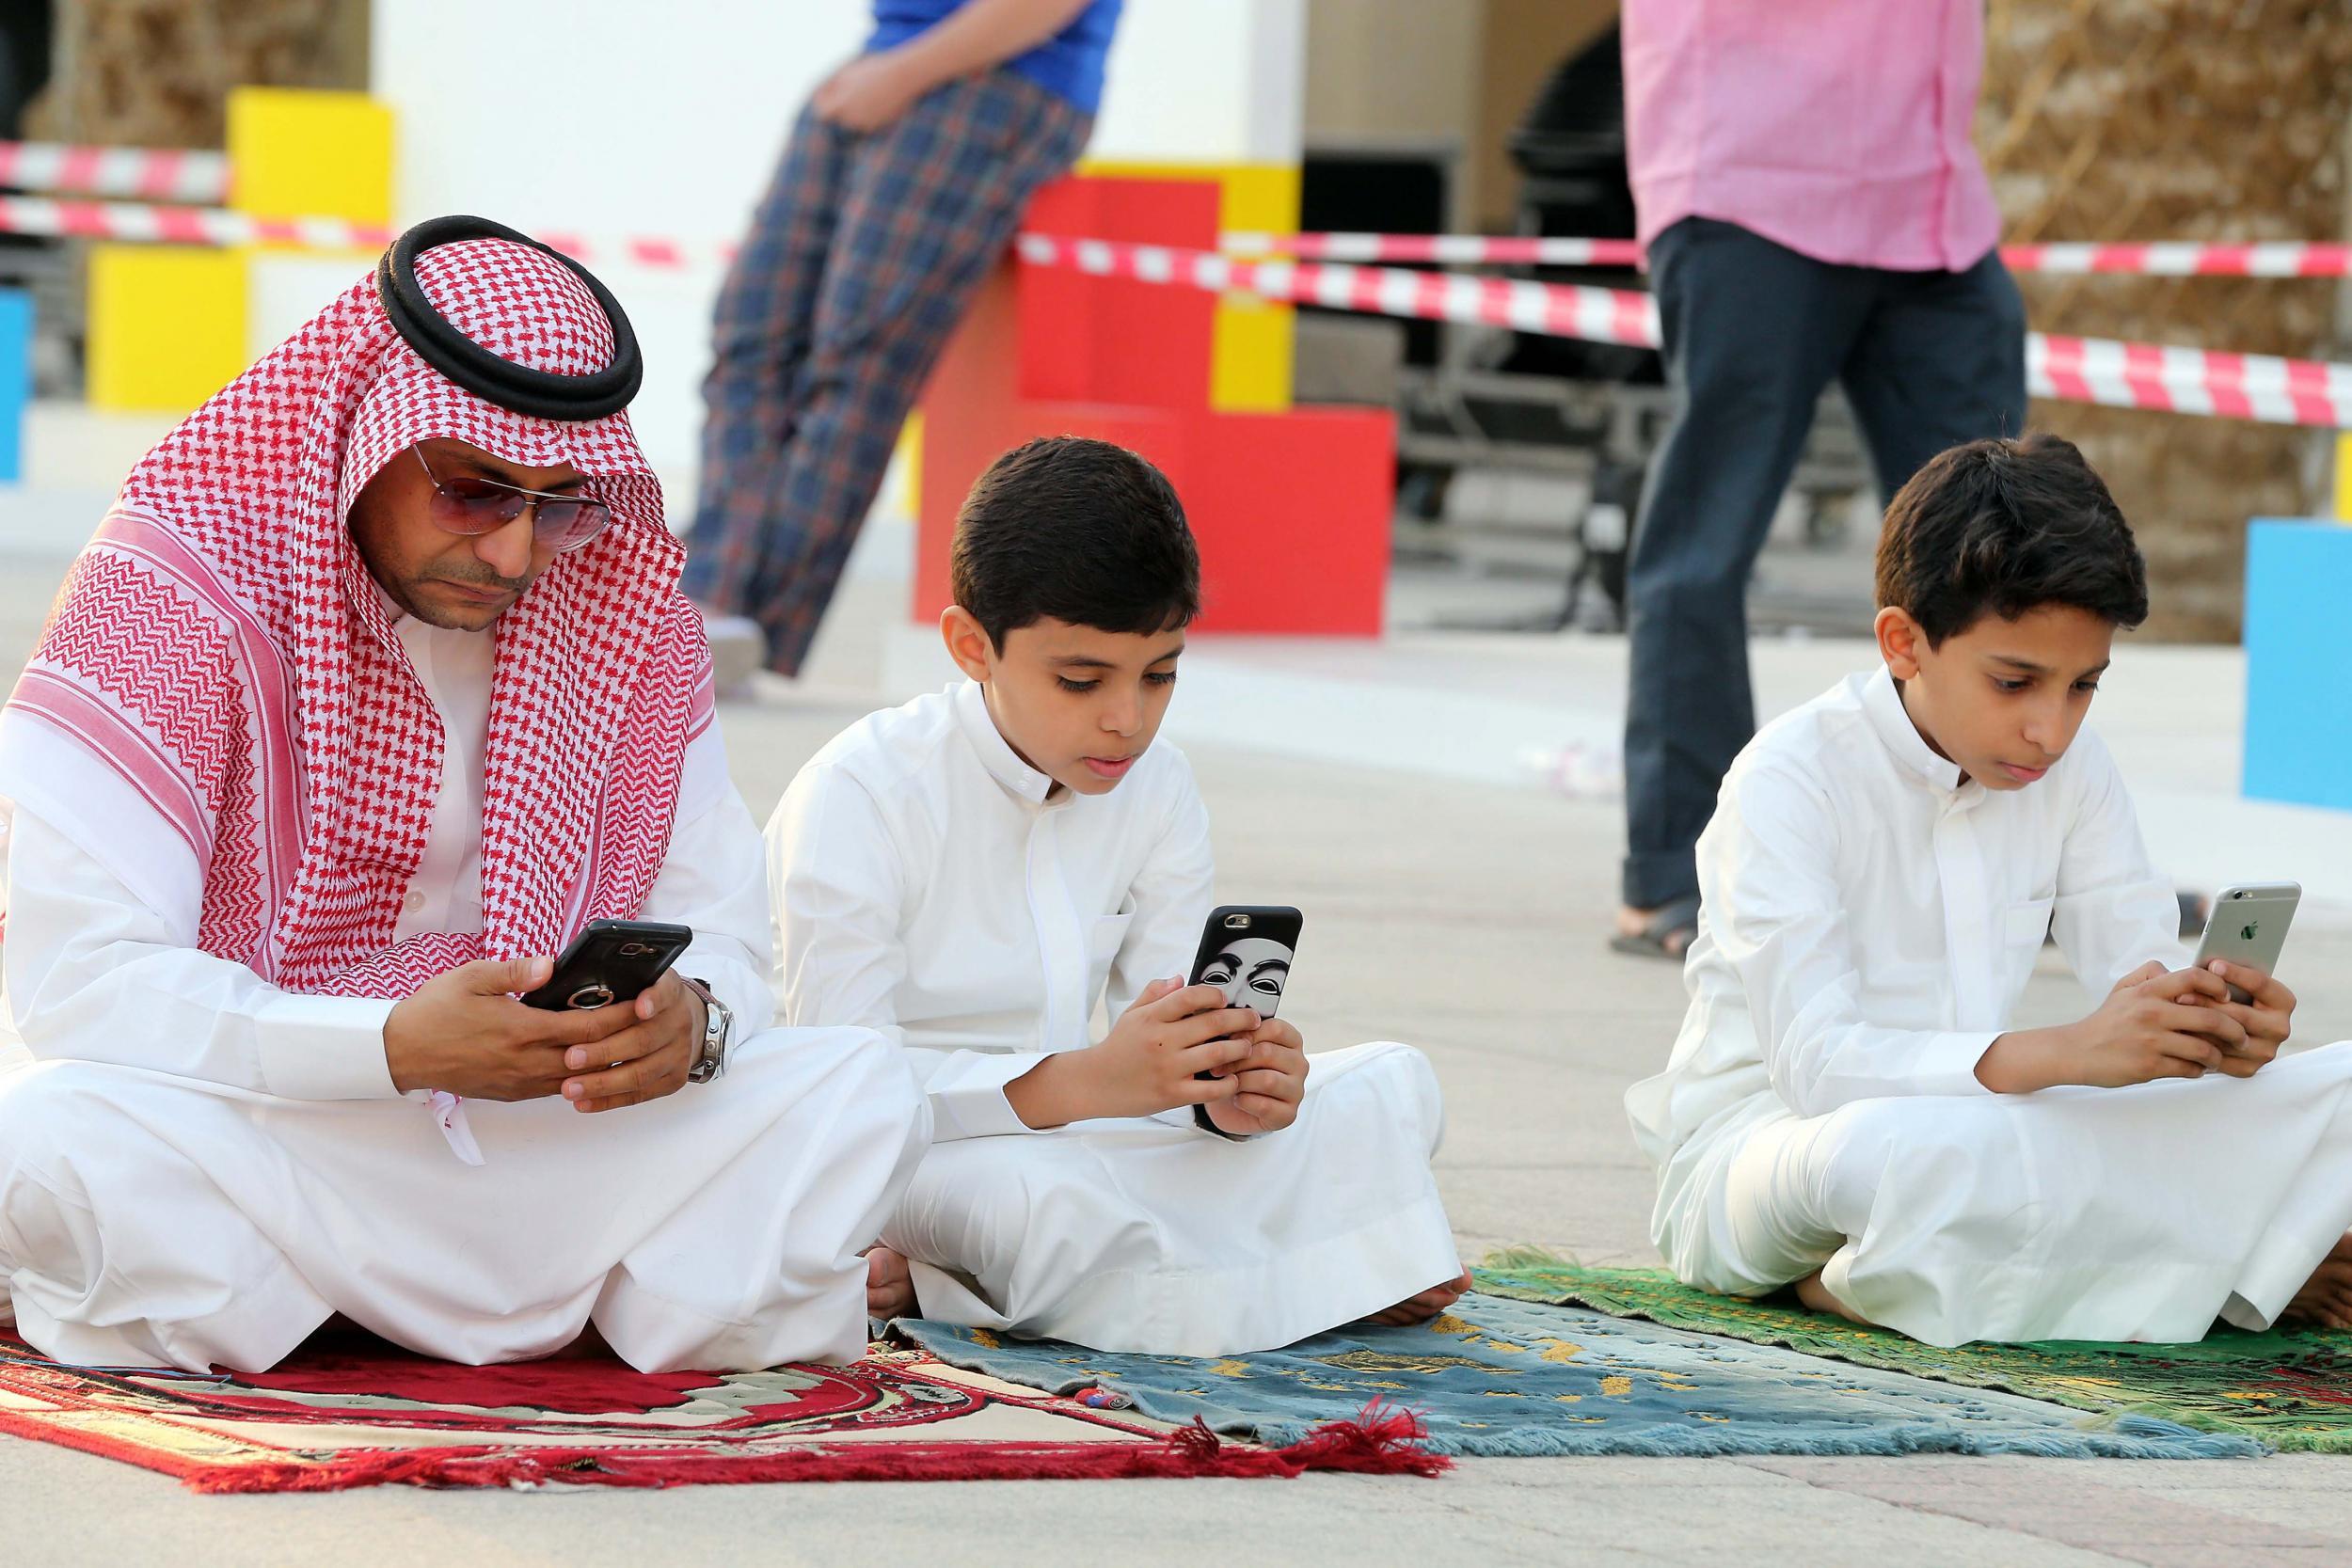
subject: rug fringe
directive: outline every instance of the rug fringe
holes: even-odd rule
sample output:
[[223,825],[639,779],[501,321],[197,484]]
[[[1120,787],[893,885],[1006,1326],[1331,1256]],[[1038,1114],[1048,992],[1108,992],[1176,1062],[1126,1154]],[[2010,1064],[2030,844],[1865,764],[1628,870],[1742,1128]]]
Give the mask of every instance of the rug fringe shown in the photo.
[[2163,1422],[2123,1424],[2111,1431],[2058,1431],[1994,1435],[1937,1425],[1906,1422],[1800,1438],[1787,1433],[1712,1427],[1702,1430],[1672,1426],[1611,1433],[1525,1427],[1444,1440],[1443,1450],[1463,1457],[1711,1457],[1779,1455],[1897,1457],[1922,1454],[2163,1460],[2260,1458],[2269,1451],[2262,1442],[2243,1435],[2196,1432]]
[[1312,1430],[1304,1439],[1275,1451],[1300,1464],[1302,1468],[1375,1474],[1411,1474],[1433,1478],[1452,1466],[1452,1459],[1430,1446],[1430,1435],[1418,1412],[1377,1399],[1367,1403],[1353,1420],[1327,1422]]
[[1285,1449],[1266,1449],[1227,1442],[1197,1419],[1156,1443],[1096,1442],[1041,1445],[911,1445],[826,1448],[757,1457],[548,1449],[526,1453],[477,1447],[405,1450],[309,1463],[287,1461],[216,1468],[185,1478],[190,1490],[206,1494],[333,1492],[386,1484],[458,1488],[580,1485],[654,1488],[689,1484],[807,1481],[1064,1479],[1290,1478],[1313,1470],[1434,1476],[1451,1466],[1452,1459],[1425,1449],[1426,1430],[1414,1413],[1374,1402],[1353,1420],[1326,1423]]

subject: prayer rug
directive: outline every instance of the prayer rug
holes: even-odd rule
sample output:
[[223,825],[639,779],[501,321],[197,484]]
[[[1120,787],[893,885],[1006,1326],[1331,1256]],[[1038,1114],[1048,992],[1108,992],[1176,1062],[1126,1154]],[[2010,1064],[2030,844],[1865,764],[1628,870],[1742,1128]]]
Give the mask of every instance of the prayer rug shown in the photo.
[[1214,1359],[1093,1352],[1059,1341],[1029,1341],[932,1322],[899,1322],[893,1328],[944,1361],[1068,1398],[1089,1407],[1124,1410],[1282,1446],[1378,1400],[1412,1410],[1438,1452],[1465,1456],[1963,1453],[2164,1458],[2253,1457],[2264,1450],[2252,1437],[2199,1433],[2169,1421],[2129,1416],[2099,1420],[2053,1402],[1821,1361],[1777,1347],[1708,1337],[1593,1311],[1473,1293],[1433,1323],[1409,1328],[1348,1327],[1277,1352]]
[[272,1373],[236,1376],[59,1366],[0,1334],[0,1432],[58,1444],[172,1474],[199,1492],[326,1491],[389,1482],[451,1487],[589,1484],[644,1487],[698,1482],[1295,1475],[1310,1468],[1433,1474],[1449,1463],[1419,1447],[1409,1417],[1329,1423],[1279,1449],[1220,1438],[1206,1428],[1053,1397],[941,1363],[917,1350],[879,1345],[850,1367],[795,1365],[750,1374],[640,1374],[606,1355],[475,1369],[412,1356],[369,1338],[315,1341]]
[[2172,1345],[2066,1341],[1936,1348],[1888,1331],[1807,1311],[1789,1298],[1750,1300],[1717,1296],[1681,1285],[1661,1271],[1583,1267],[1562,1261],[1527,1262],[1513,1258],[1509,1266],[1477,1270],[1480,1290],[1524,1300],[1581,1306],[1600,1312],[1978,1389],[2005,1391],[2113,1418],[2151,1417],[2215,1433],[2247,1436],[2281,1450],[2352,1452],[2352,1334],[2313,1329],[2250,1333],[2221,1325],[2200,1343]]

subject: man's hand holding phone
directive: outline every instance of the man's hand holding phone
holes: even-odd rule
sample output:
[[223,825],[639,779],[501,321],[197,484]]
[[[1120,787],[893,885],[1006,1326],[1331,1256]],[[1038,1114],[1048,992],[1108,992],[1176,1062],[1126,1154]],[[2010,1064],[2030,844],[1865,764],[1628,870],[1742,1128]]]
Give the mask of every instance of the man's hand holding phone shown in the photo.
[[563,1094],[583,1114],[606,1111],[661,1098],[681,1089],[701,1052],[707,1019],[704,1002],[673,972],[667,972],[631,1002],[614,1004],[602,1011],[621,1011],[630,1015],[624,1028],[591,1046],[576,1046],[566,1051],[564,1065],[570,1074],[561,1085]]
[[1007,1086],[1008,1101],[1027,1126],[1042,1129],[1097,1117],[1143,1117],[1184,1106],[1232,1101],[1244,1091],[1237,1077],[1199,1078],[1201,1072],[1226,1073],[1265,1051],[1256,1038],[1263,1021],[1254,1009],[1229,1007],[1219,988],[1170,980],[1152,981],[1116,1022],[1103,1040],[1087,1049],[1056,1053]]
[[634,1005],[623,1002],[591,1009],[551,1011],[527,1006],[514,995],[546,983],[554,970],[554,959],[543,957],[504,961],[475,960],[431,978],[393,1006],[384,1024],[386,1056],[392,1082],[398,1090],[443,1089],[471,1100],[516,1101],[557,1095],[566,1077],[565,1053],[577,1049],[596,1053],[637,1022]]

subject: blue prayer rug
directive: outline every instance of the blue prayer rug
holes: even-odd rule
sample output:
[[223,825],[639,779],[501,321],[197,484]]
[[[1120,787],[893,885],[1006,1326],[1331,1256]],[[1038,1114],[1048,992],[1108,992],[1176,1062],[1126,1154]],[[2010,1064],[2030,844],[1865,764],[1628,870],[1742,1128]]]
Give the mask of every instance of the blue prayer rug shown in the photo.
[[1321,1423],[1351,1418],[1375,1401],[1406,1408],[1422,1418],[1432,1450],[1460,1456],[1959,1453],[2131,1458],[2259,1457],[2260,1442],[2135,1415],[2103,1418],[2042,1401],[1936,1382],[1577,1308],[1471,1294],[1432,1323],[1409,1328],[1352,1327],[1319,1336],[1284,1350],[1219,1359],[1118,1354],[923,1321],[901,1321],[893,1328],[944,1362],[1104,1408],[1128,1408],[1165,1422],[1201,1420],[1217,1432],[1277,1447],[1297,1441]]

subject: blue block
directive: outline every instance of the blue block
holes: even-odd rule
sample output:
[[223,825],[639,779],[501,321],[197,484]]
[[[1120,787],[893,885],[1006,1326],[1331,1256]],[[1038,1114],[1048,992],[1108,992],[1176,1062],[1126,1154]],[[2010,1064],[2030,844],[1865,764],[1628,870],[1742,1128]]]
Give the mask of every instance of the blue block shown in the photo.
[[25,410],[31,395],[31,361],[34,316],[32,296],[21,290],[0,289],[0,482],[16,482],[21,479],[22,437]]
[[2249,526],[2245,619],[2247,686],[2243,790],[2248,797],[2352,811],[2352,639],[2346,636],[2347,607],[2352,607],[2352,526],[2313,521],[2257,519]]

